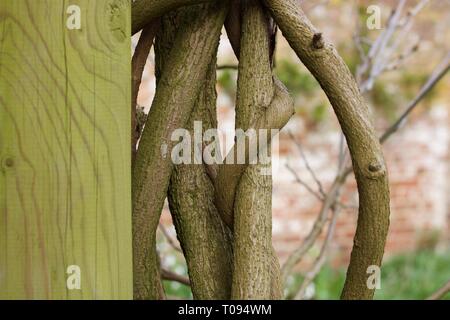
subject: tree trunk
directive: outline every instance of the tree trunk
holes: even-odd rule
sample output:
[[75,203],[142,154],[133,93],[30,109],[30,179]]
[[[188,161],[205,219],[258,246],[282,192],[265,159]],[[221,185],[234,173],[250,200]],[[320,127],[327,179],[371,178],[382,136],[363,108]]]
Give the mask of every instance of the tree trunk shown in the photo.
[[[232,242],[232,235],[229,229],[222,221],[214,204],[214,188],[204,165],[192,164],[175,165],[172,173],[168,196],[170,210],[181,246],[187,263],[192,292],[195,299],[229,299],[231,290]],[[190,136],[194,138],[194,121],[201,121],[203,132],[211,128],[217,128],[216,111],[216,56],[210,62],[206,77],[203,81],[204,89],[199,94],[186,128],[190,132]],[[179,28],[180,21],[187,10],[178,10],[176,14],[171,14],[163,19],[162,29],[158,35],[156,50],[157,76],[164,69],[165,59],[173,44],[174,36]],[[203,146],[195,146],[191,144],[191,150],[198,148],[203,151]]]
[[183,6],[191,6],[197,4],[210,2],[214,2],[214,0],[135,0],[132,6],[132,35],[138,32],[145,27],[148,23],[154,19],[162,16],[167,13],[176,9]]
[[139,145],[133,170],[133,181],[132,185],[133,201],[133,247],[134,295],[136,299],[160,298],[160,279],[158,271],[155,236],[156,230],[166,194],[173,165],[170,155],[166,151],[171,150],[174,144],[171,140],[171,135],[174,130],[185,126],[193,109],[197,97],[206,75],[209,63],[214,55],[227,11],[227,5],[222,2],[209,5],[203,5],[190,8],[191,20],[183,22],[174,41],[174,49],[170,51],[166,65],[159,80],[154,100]]
[[[241,176],[235,193],[234,210],[234,257],[232,295],[232,299],[260,299],[281,298],[280,268],[272,248],[272,176],[264,173],[271,170],[271,166],[262,164],[249,164]],[[258,2],[253,0],[242,3],[242,16],[237,104],[236,105],[236,128],[246,130],[253,127],[252,124],[260,118],[269,107],[275,93],[272,76],[270,50],[270,39],[268,31],[268,19]],[[270,155],[270,143],[267,151]]]

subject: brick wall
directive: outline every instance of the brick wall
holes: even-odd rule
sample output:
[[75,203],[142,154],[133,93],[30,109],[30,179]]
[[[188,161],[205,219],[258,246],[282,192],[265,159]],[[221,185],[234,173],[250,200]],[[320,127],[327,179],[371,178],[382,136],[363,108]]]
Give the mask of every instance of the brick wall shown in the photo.
[[[449,191],[448,177],[449,149],[449,114],[445,106],[435,106],[430,112],[424,113],[414,119],[392,137],[383,147],[389,171],[391,198],[391,224],[386,249],[387,255],[434,245],[438,242],[444,243],[448,241],[449,217],[448,195]],[[291,172],[280,164],[278,172],[274,177],[273,212],[273,226],[274,244],[282,262],[299,244],[311,228],[320,209],[320,202],[303,187],[296,183]],[[336,173],[338,150],[340,135],[334,131],[306,132],[302,127],[302,119],[296,118],[289,123],[290,132],[295,132],[296,140],[300,141],[311,166],[326,189],[332,182]],[[355,181],[352,176],[344,187],[343,202],[349,206],[341,211],[338,218],[334,240],[332,244],[332,256],[335,263],[346,262],[349,257],[356,225],[358,200]],[[287,135],[282,133],[280,141],[281,151],[280,162],[289,162],[291,167],[295,168],[301,178],[311,186],[316,187],[312,178],[299,155],[296,145]]]
[[[450,244],[449,175],[449,105],[447,100],[441,105],[435,105],[427,112],[422,112],[414,118],[383,147],[389,169],[391,193],[391,225],[386,250],[387,256],[400,252],[413,250],[423,246],[433,246],[437,239],[443,244]],[[284,166],[287,161],[295,168],[302,179],[315,187],[314,183],[307,171],[294,144],[284,130],[280,136],[280,152],[278,168],[274,173],[273,200],[273,229],[274,245],[282,263],[293,250],[298,247],[311,228],[320,208],[320,202],[312,196],[306,189],[295,182],[293,176]],[[340,138],[335,121],[324,125],[319,129],[311,130],[299,116],[290,121],[288,127],[303,146],[311,165],[326,189],[334,179]],[[349,205],[340,212],[331,253],[332,263],[341,264],[348,260],[356,225],[358,199],[354,179],[349,178],[343,194],[343,202]],[[352,5],[345,6],[341,1],[341,5],[324,7],[317,6],[309,12],[313,20],[323,32],[336,43],[342,43],[341,49],[344,50],[352,44],[348,41],[352,36]],[[432,14],[416,23],[423,27],[415,29],[424,39],[417,63],[409,63],[424,72],[433,66],[446,50],[447,37],[443,37],[436,17]],[[145,70],[138,101],[142,105],[149,107],[153,98],[155,86],[153,58],[152,54]],[[219,93],[218,104],[218,115],[221,129],[228,130],[234,127],[233,99],[224,94]],[[223,34],[220,46],[219,64],[236,64],[231,47]],[[277,54],[292,61],[298,60],[282,37],[279,37]],[[447,5],[442,2],[435,2],[430,8],[431,12],[444,13]],[[166,206],[161,221],[170,226],[170,215]],[[386,0],[384,15],[388,15],[392,1]],[[317,254],[320,242],[310,252]],[[175,236],[175,230],[171,226],[168,230]],[[137,37],[133,37],[133,44],[136,45]],[[392,93],[399,89],[394,86]]]
[[[447,243],[450,226],[448,199],[449,187],[448,181],[449,145],[449,114],[445,106],[435,106],[429,112],[423,113],[414,119],[398,132],[383,146],[390,175],[391,203],[391,224],[386,249],[386,256],[401,252],[414,250],[424,246],[433,246],[437,243]],[[300,117],[294,117],[280,135],[278,162],[275,166],[273,178],[273,242],[281,263],[299,246],[312,227],[320,209],[321,202],[302,186],[296,182],[293,175],[285,166],[286,162],[297,171],[302,180],[314,188],[317,188],[298,151],[297,146],[288,135],[287,130],[293,132],[296,140],[301,143],[309,163],[326,190],[332,182],[336,173],[340,136],[337,130],[325,128],[311,131],[306,129]],[[330,260],[334,265],[340,265],[348,261],[356,225],[358,203],[355,180],[350,176],[344,188],[342,201],[347,206],[341,210],[337,221],[335,235],[331,245]],[[220,127],[225,131],[233,127],[234,111],[228,107],[229,101],[219,99],[219,115]],[[167,206],[161,220],[169,227],[169,231],[175,236]],[[325,234],[322,234],[318,242],[310,252],[311,256],[317,254]]]

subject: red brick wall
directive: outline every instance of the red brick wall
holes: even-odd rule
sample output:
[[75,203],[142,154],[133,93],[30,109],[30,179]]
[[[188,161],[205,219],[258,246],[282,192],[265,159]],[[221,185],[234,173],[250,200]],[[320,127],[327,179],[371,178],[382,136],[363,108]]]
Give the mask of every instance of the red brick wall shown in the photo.
[[[383,146],[390,175],[391,201],[391,224],[386,249],[387,256],[400,252],[411,251],[427,244],[434,245],[434,240],[438,235],[440,243],[448,241],[449,219],[448,201],[449,125],[448,110],[443,106],[435,106],[430,112],[424,113],[414,119],[398,132]],[[300,177],[312,187],[316,187],[299,154],[297,147],[286,132],[290,130],[302,145],[311,166],[326,190],[334,179],[336,172],[338,149],[340,136],[336,130],[326,128],[312,131],[305,129],[301,118],[294,117],[280,135],[280,148],[279,163],[274,171],[273,182],[273,243],[282,263],[301,243],[310,230],[319,212],[321,203],[302,186],[296,182],[291,172],[287,170],[284,164],[288,161],[291,167],[297,171]],[[342,202],[349,206],[341,210],[337,223],[334,241],[332,242],[330,255],[332,264],[341,264],[348,261],[356,225],[358,200],[354,178],[350,177],[345,185]],[[233,128],[233,110],[223,106],[219,110],[220,128]],[[317,254],[324,237],[323,233],[318,242],[310,252],[311,256]],[[162,219],[166,225],[170,225],[170,215],[166,206]],[[173,228],[169,229],[175,237]]]
[[[422,246],[433,245],[433,240],[448,241],[449,219],[448,200],[449,186],[448,182],[449,144],[449,123],[448,110],[443,106],[436,106],[429,113],[424,113],[409,123],[392,137],[383,147],[389,171],[391,196],[391,224],[386,249],[387,255],[416,249]],[[303,187],[294,181],[292,173],[280,164],[278,174],[274,175],[273,214],[274,219],[273,224],[274,245],[282,261],[297,247],[308,233],[320,209],[320,202]],[[296,118],[289,123],[289,130],[296,132],[296,138],[302,145],[311,166],[326,188],[330,185],[335,176],[339,142],[339,134],[332,131],[306,132],[302,130],[301,119]],[[358,200],[354,178],[350,178],[346,184],[342,202],[350,206],[341,211],[337,223],[335,235],[332,245],[332,253],[335,262],[343,262],[348,260],[356,225]],[[287,135],[282,133],[280,141],[281,162],[288,161],[302,179],[316,189],[314,182],[300,157],[295,145]],[[313,254],[319,251],[312,249]]]

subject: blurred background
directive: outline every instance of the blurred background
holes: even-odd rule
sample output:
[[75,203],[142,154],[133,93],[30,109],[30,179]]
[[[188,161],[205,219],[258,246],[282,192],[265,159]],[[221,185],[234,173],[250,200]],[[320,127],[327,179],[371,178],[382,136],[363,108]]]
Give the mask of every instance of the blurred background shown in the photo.
[[[344,141],[334,113],[319,85],[302,64],[279,32],[275,57],[275,72],[288,88],[295,100],[296,114],[281,132],[273,177],[273,243],[286,277],[286,297],[292,299],[338,299],[342,288],[356,227],[358,199],[354,177],[350,173],[332,200],[332,207],[324,207],[325,200],[330,198],[330,192],[337,177],[341,177],[349,162]],[[381,274],[381,289],[376,291],[375,299],[424,299],[450,280],[450,188],[449,179],[450,77],[447,75],[439,81],[413,109],[401,126],[382,144],[389,171],[391,196],[391,222]],[[356,78],[372,110],[376,128],[380,136],[397,120],[412,103],[428,80],[449,63],[450,43],[450,0],[363,1],[313,0],[300,1],[308,17],[325,36],[332,41]],[[236,96],[237,62],[226,35],[223,31],[219,52],[217,79],[219,129],[232,133],[234,126],[234,105]],[[182,282],[187,273],[186,265],[180,252],[170,214],[166,205],[158,233],[158,249],[165,272],[179,275]],[[151,52],[144,74],[137,103],[148,111],[155,91],[154,56]],[[169,298],[192,298],[189,287],[177,281],[164,281]],[[366,9],[371,5],[377,5],[381,14],[381,29],[370,30],[365,23],[370,16]],[[133,45],[139,39],[135,35]],[[450,299],[449,293],[444,298]]]

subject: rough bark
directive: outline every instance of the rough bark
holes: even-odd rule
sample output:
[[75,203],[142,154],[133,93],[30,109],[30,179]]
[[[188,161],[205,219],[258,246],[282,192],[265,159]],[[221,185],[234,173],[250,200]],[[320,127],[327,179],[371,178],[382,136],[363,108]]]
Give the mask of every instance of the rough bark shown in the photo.
[[[272,181],[271,176],[260,174],[265,165],[259,164],[254,165],[250,164],[245,168],[235,191],[233,228],[234,234],[234,250],[233,279],[231,299],[274,299],[281,298],[280,273],[279,265],[273,252],[272,243]],[[270,39],[268,31],[268,18],[257,0],[242,3],[242,16],[238,89],[238,95],[236,107],[236,127],[246,130],[268,114],[272,110],[270,106],[275,94],[275,86],[272,76],[270,50]]]
[[240,0],[230,0],[230,9],[224,24],[227,34],[229,40],[233,50],[238,60],[240,56],[241,24],[241,5]]
[[[225,164],[220,166],[215,181],[215,189],[216,191],[215,202],[222,218],[230,228],[233,228],[233,219],[234,201],[238,184],[243,173],[248,165],[252,160],[247,153],[248,147],[246,149],[246,164],[232,164],[230,159],[236,159],[236,149],[234,145],[224,160]],[[263,109],[264,113],[255,116],[256,120],[251,123],[248,127],[256,130],[263,129],[281,129],[288,121],[293,114],[294,109],[293,105],[293,101],[284,85],[278,79],[273,78],[273,86],[268,90],[273,90],[272,87],[274,87],[273,96],[269,106],[259,105],[254,106],[255,109]],[[247,142],[247,146],[258,142],[252,140]],[[273,138],[271,133],[269,139]]]
[[151,21],[156,18],[160,17],[169,12],[177,8],[184,6],[192,5],[209,2],[213,2],[215,0],[135,0],[132,5],[132,35],[138,32],[142,29]]
[[155,97],[142,135],[133,170],[132,192],[133,196],[133,247],[134,295],[136,299],[151,299],[159,298],[158,289],[160,282],[156,254],[155,234],[166,194],[173,165],[169,154],[164,150],[170,151],[174,144],[171,140],[171,135],[174,130],[185,126],[193,109],[197,97],[206,75],[209,63],[216,51],[222,26],[226,17],[228,6],[226,2],[218,2],[210,5],[203,5],[190,8],[190,21],[183,21],[178,34],[174,42],[174,50],[171,50],[157,86]]
[[351,155],[353,168],[357,182],[360,201],[357,228],[347,276],[341,298],[346,299],[373,299],[374,290],[369,289],[366,284],[367,278],[366,270],[371,265],[381,265],[389,223],[389,191],[387,171],[379,142],[370,119],[369,110],[360,93],[357,85],[348,68],[333,46],[325,40],[322,34],[318,32],[305,16],[295,0],[263,0],[286,38],[300,59],[318,81],[333,107],[346,138]]
[[153,44],[153,41],[159,26],[159,19],[150,22],[143,30],[132,58],[132,92],[131,115],[131,145],[132,163],[134,163],[136,152],[136,148],[140,133],[137,123],[136,116],[137,99],[140,85],[141,84],[142,76],[150,50]]
[[[169,187],[168,197],[170,209],[179,240],[187,263],[191,288],[194,299],[230,299],[232,270],[232,234],[222,221],[214,204],[214,195],[212,183],[206,172],[204,165],[200,164],[182,164],[174,166]],[[203,82],[203,89],[199,94],[186,128],[194,138],[194,121],[201,121],[203,132],[211,128],[217,128],[216,111],[216,58],[214,57],[210,63],[208,72]],[[161,31],[158,35],[158,43],[156,49],[157,76],[164,68],[165,59],[173,43],[174,35],[179,26],[179,22],[185,10],[181,9],[164,17]],[[191,151],[195,147],[203,147],[191,145]]]
[[[169,201],[170,209],[179,240],[187,263],[192,292],[195,299],[229,299],[231,290],[232,268],[232,235],[229,229],[221,219],[214,204],[214,188],[203,165],[190,164],[192,165],[177,165],[173,170],[169,192]],[[211,89],[215,91],[215,82],[210,81],[216,77],[211,75],[206,84],[210,87],[206,91],[201,93],[197,101],[196,108],[189,121],[188,131],[193,132],[193,121],[203,121],[204,130],[211,128],[206,118],[211,110],[204,108],[214,101]],[[215,75],[215,64],[210,66],[212,71]]]

